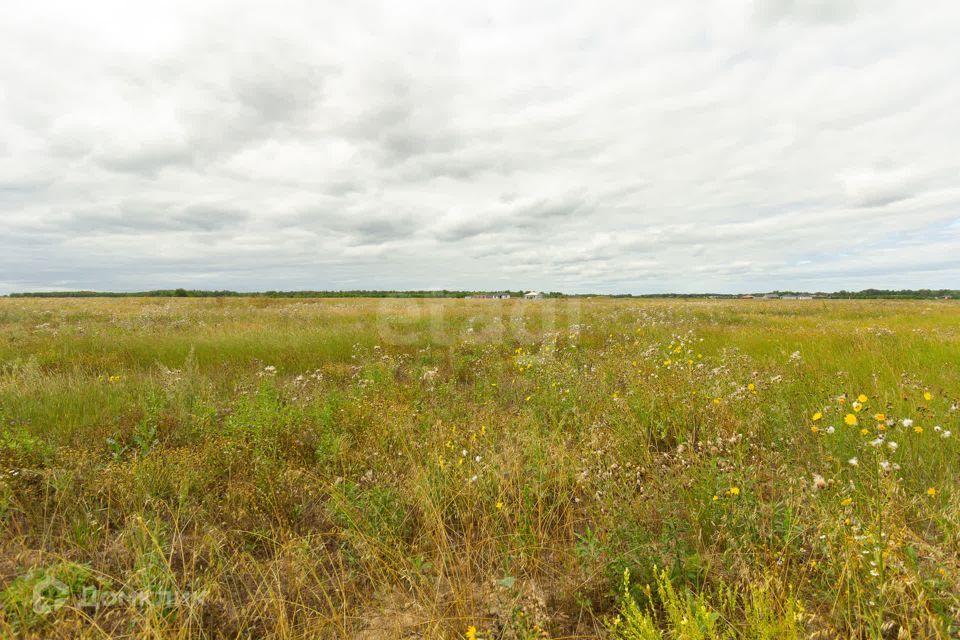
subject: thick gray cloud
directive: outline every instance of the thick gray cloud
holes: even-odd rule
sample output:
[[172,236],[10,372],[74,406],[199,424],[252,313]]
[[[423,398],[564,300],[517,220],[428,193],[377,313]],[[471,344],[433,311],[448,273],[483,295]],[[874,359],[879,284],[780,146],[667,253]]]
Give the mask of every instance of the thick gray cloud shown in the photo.
[[681,0],[671,3],[581,2],[257,2],[146,3],[93,1],[14,3],[0,24],[0,291],[92,288],[125,290],[180,286],[241,289],[354,288],[513,288],[624,292],[954,286],[960,281],[960,85],[955,80],[960,50],[960,7],[950,0]]

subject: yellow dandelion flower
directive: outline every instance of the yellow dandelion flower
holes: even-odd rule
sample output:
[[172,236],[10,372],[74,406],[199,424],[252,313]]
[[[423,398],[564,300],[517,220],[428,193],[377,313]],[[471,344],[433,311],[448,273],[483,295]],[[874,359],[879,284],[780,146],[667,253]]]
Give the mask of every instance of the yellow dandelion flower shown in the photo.
[[868,401],[868,397],[864,394],[859,394],[858,397],[858,401],[861,403],[865,403]]
[[468,640],[477,640],[477,628],[473,625],[469,625],[466,630],[465,639]]
[[498,500],[495,505],[495,508],[498,510],[502,510],[504,507],[504,503],[500,500]]
[[853,413],[848,413],[844,419],[845,424],[849,426],[854,426],[858,424],[857,418]]
[[887,416],[883,413],[877,413],[873,416],[876,421],[881,422],[885,421]]
[[812,425],[814,426],[811,426],[811,432],[816,433],[820,430],[818,428],[816,425]]
[[755,391],[756,388],[754,383],[749,383],[747,386],[748,390],[752,392]]
[[719,500],[719,496],[715,494],[712,498],[713,501],[717,501]]
[[915,426],[914,428],[914,432],[918,434],[920,434],[923,432],[923,428],[920,426]]
[[924,391],[923,396],[924,400],[929,401],[932,399],[932,394],[928,391]]
[[719,405],[721,403],[721,399],[719,397],[715,397],[713,400],[713,404],[715,405]]
[[818,411],[819,412],[815,412],[812,416],[812,421],[816,422],[822,419],[822,413]]
[[844,499],[843,499],[840,504],[845,507],[851,505],[853,501],[853,499],[849,497],[848,497]]
[[670,359],[665,359],[663,362],[664,367],[665,366],[669,366],[671,364],[671,360]]
[[731,486],[727,491],[728,494],[734,496],[738,496],[740,493],[740,488],[736,486]]
[[929,487],[926,492],[929,497],[935,497],[937,493],[937,490],[933,487]]
[[851,406],[855,412],[860,412],[863,406],[859,401],[854,401]]
[[861,428],[860,433],[861,435],[865,436],[869,434],[869,430],[865,428]]

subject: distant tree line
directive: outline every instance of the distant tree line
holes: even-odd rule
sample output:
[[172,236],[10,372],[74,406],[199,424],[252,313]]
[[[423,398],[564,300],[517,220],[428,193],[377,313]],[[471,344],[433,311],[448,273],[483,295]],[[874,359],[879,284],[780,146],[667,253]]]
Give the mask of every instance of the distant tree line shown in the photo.
[[[11,293],[8,297],[23,298],[113,298],[136,297],[176,297],[199,298],[237,297],[292,298],[463,298],[469,296],[497,293],[507,293],[512,298],[521,298],[526,291],[499,291],[493,292],[479,291],[431,290],[393,291],[385,290],[310,291],[282,291],[240,292],[228,290],[201,290],[177,288],[135,292],[112,292],[84,291]],[[561,292],[544,293],[544,297],[563,297]]]
[[[8,297],[19,298],[112,298],[135,297],[177,297],[200,298],[238,297],[287,298],[459,298],[497,293],[507,293],[512,298],[521,298],[526,291],[481,291],[427,290],[392,291],[388,290],[328,290],[241,292],[226,290],[202,290],[178,288],[135,292],[115,292],[83,291],[10,293]],[[802,296],[823,299],[929,299],[960,298],[960,290],[940,289],[897,290],[877,289],[865,289],[860,291],[815,292],[781,291],[748,294],[757,297],[770,293],[779,296]],[[626,298],[669,298],[673,299],[704,298],[735,299],[744,294],[678,293],[635,294],[566,294],[559,292],[543,293],[546,298],[570,297],[575,298],[593,297]]]
[[795,291],[778,291],[743,294],[717,294],[705,293],[683,294],[664,293],[654,294],[620,294],[608,296],[618,298],[710,298],[733,299],[748,295],[758,298],[770,294],[782,297],[810,297],[820,299],[929,299],[960,298],[960,290],[938,289],[898,290],[876,289],[865,289],[858,291],[817,292]]

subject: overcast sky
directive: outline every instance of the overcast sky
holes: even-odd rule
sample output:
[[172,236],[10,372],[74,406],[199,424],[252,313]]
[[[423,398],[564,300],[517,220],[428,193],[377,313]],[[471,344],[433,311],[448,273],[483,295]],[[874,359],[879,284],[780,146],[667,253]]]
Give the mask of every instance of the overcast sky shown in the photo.
[[872,287],[960,287],[960,4],[954,0],[761,0],[404,2],[117,2],[7,2],[0,26],[0,292],[57,289],[135,290],[173,287],[238,289],[538,289],[583,292],[830,290]]

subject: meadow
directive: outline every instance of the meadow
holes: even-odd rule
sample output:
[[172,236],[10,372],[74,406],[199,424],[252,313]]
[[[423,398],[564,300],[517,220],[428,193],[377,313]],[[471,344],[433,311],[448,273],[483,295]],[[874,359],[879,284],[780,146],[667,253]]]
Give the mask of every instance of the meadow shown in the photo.
[[697,639],[956,638],[960,632],[960,452],[957,442],[960,392],[960,306],[952,301],[724,300],[627,300],[139,299],[0,299],[0,638],[194,638]]

